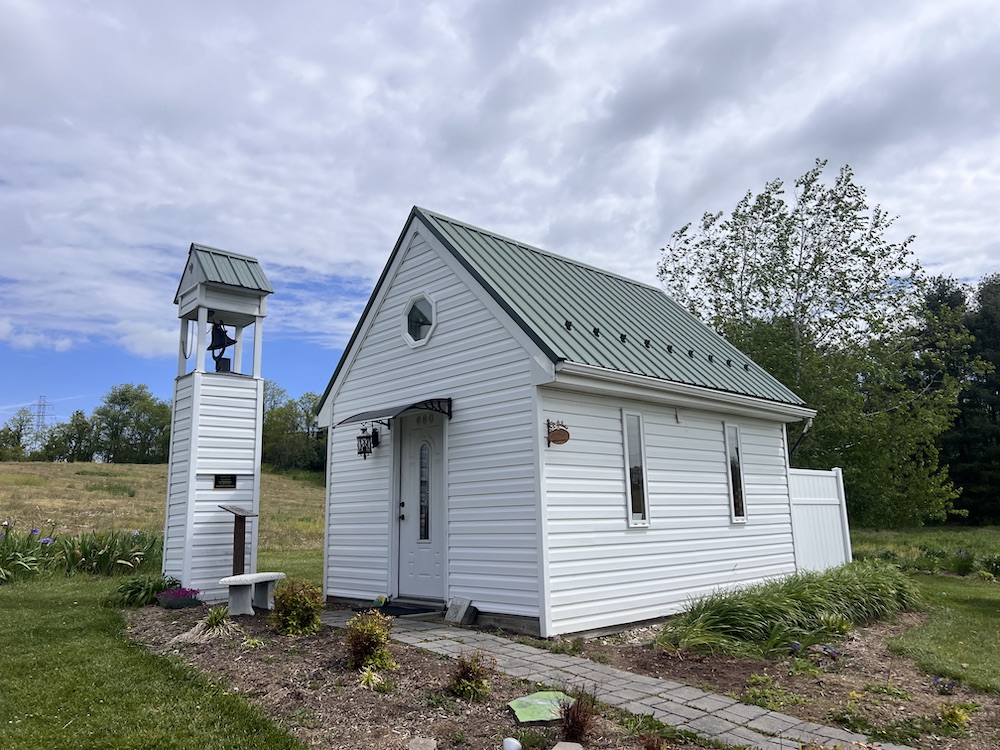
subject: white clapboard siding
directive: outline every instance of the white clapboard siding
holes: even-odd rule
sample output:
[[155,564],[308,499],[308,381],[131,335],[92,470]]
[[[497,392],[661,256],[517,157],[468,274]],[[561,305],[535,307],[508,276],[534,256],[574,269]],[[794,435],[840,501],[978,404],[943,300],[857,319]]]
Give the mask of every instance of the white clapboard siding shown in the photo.
[[[404,252],[381,305],[371,311],[372,323],[337,392],[333,423],[365,410],[433,398],[452,398],[454,417],[445,424],[447,504],[447,597],[465,596],[483,611],[538,617],[539,562],[537,541],[536,438],[529,355],[467,285],[458,272],[418,236]],[[364,598],[387,593],[396,573],[389,569],[397,539],[397,521],[389,510],[392,494],[392,448],[387,441],[364,462],[356,455],[356,423],[332,430],[329,482],[326,589],[329,595]],[[417,294],[428,294],[436,303],[436,328],[425,346],[410,348],[402,337],[406,303]]]
[[[681,611],[692,597],[705,594],[716,588],[754,582],[795,570],[782,425],[750,419],[726,420],[740,425],[748,521],[744,524],[731,522],[722,415],[683,410],[679,423],[675,409],[636,402],[615,403],[604,398],[543,388],[543,418],[564,421],[572,437],[567,444],[545,448],[544,460],[551,615],[550,635],[617,625]],[[628,528],[621,408],[642,412],[650,512],[649,528]]]
[[[258,509],[259,424],[263,393],[263,381],[234,374],[192,372],[177,379],[173,406],[170,467],[163,572],[181,579],[184,586],[199,589],[203,600],[210,602],[226,600],[229,591],[218,585],[219,579],[232,574],[234,514],[220,509],[219,505],[235,505],[257,513]],[[246,571],[256,570],[257,518],[246,518]],[[214,489],[215,474],[236,475],[237,488],[233,490]]]
[[797,469],[791,469],[789,478],[791,491],[793,527],[795,536],[797,567],[801,570],[820,571],[852,561],[851,543],[842,474],[839,467],[829,471]]
[[386,430],[381,445],[364,461],[357,454],[357,424],[330,431],[328,469],[328,490],[324,589],[327,596],[368,599],[389,593],[389,523],[392,434]]
[[189,525],[188,502],[192,448],[191,440],[194,415],[194,398],[195,374],[176,379],[172,406],[169,469],[162,569],[163,573],[179,580],[185,580],[186,543]]

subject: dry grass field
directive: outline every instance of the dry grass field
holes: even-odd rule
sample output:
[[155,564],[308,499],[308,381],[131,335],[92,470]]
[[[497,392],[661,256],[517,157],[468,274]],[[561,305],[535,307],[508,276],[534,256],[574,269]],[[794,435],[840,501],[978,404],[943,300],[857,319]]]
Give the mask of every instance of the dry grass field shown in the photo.
[[[167,465],[127,465],[82,463],[0,462],[0,519],[12,522],[22,529],[38,528],[43,535],[74,534],[82,532],[133,529],[162,533],[164,524]],[[286,570],[318,581],[322,557],[324,490],[318,482],[264,472],[262,476],[260,507],[260,568]]]

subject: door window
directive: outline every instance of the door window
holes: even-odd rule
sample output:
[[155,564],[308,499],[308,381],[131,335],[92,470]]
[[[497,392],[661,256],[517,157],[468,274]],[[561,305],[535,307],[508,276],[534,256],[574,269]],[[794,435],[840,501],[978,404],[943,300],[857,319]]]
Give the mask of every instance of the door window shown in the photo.
[[426,541],[430,539],[429,531],[430,525],[430,445],[425,441],[419,448],[419,541]]

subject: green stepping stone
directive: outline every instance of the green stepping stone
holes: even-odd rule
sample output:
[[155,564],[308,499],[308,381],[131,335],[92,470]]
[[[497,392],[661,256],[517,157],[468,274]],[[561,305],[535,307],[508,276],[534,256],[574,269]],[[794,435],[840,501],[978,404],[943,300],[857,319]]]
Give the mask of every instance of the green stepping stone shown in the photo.
[[567,703],[572,704],[575,699],[561,691],[541,691],[510,701],[507,705],[514,713],[519,724],[542,724],[560,720],[560,703]]

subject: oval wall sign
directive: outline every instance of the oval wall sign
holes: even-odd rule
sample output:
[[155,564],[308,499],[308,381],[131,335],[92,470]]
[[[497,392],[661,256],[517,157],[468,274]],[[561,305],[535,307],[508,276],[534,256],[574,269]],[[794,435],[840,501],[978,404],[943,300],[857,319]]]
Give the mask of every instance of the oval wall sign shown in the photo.
[[570,434],[568,430],[563,427],[558,427],[551,429],[548,433],[548,439],[551,444],[560,445],[565,444],[570,438]]

